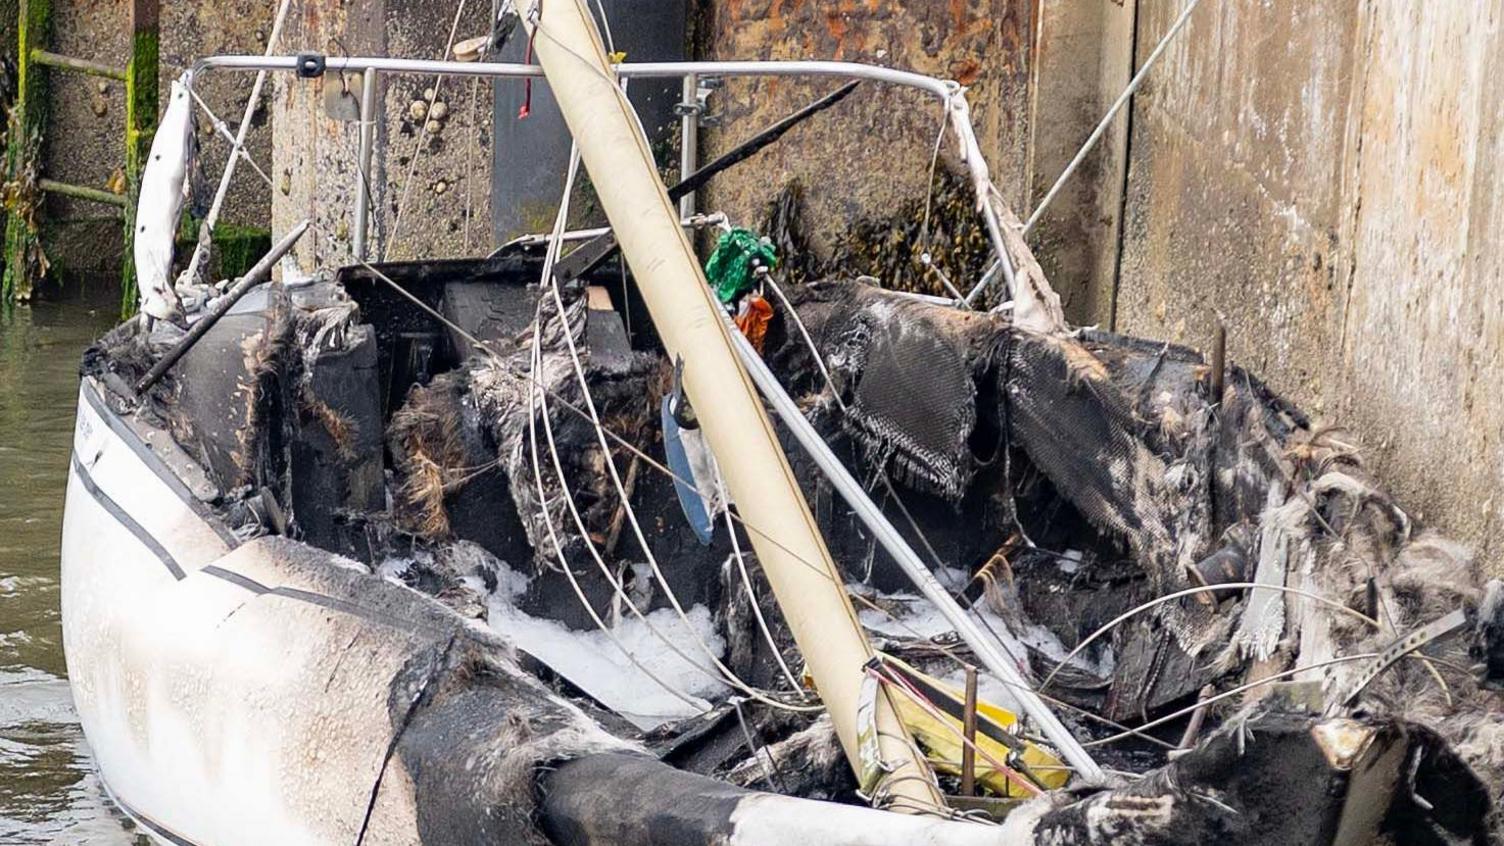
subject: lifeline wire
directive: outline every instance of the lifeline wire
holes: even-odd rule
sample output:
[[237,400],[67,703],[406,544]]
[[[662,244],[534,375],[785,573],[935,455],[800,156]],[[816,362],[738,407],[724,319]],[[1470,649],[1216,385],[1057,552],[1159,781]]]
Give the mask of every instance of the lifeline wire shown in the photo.
[[1170,601],[1200,593],[1226,589],[1267,589],[1304,597],[1320,603],[1360,620],[1367,625],[1380,628],[1379,623],[1371,618],[1336,601],[1299,588],[1251,582],[1230,582],[1216,585],[1193,587],[1168,594],[1143,603],[1125,612],[1102,626],[1074,647],[1039,686],[1041,690],[1047,687],[1066,664],[1097,639],[1133,617]]
[[[426,314],[467,341],[473,348],[499,361],[501,357],[498,352],[410,292],[366,260],[357,260],[359,265]],[[1176,748],[1171,744],[1145,732],[1129,727],[1076,705],[1041,693],[1037,693],[1044,701],[1078,714],[1082,717],[1166,748]],[[943,654],[963,667],[968,663],[948,647],[920,633],[890,611],[861,595],[848,590],[848,595],[859,604],[887,618],[908,632],[917,640],[931,643]],[[622,448],[637,457],[656,472],[668,479],[692,486],[692,482],[679,477],[676,473],[607,427],[601,426],[599,430]],[[728,516],[743,526],[749,533],[755,534],[775,546],[796,561],[827,579],[834,580],[832,575],[781,543],[776,536],[750,523],[739,515],[728,512]],[[531,373],[526,375],[498,370],[514,380],[527,382],[530,390],[537,389],[583,420],[590,422],[591,418],[585,411],[568,399],[542,383]],[[1030,690],[1026,685],[1018,685],[1003,679],[996,679],[1006,687]],[[262,169],[256,171],[270,187],[275,187]],[[369,178],[356,162],[363,178]],[[324,230],[315,222],[313,229]]]

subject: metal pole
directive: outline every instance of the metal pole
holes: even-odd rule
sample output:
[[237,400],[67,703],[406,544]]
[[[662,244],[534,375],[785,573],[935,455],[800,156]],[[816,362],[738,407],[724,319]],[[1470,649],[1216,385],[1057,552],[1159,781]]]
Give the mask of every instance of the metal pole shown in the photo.
[[356,262],[365,261],[368,253],[368,241],[369,215],[372,203],[370,177],[375,135],[375,106],[378,72],[375,68],[369,68],[362,72],[362,88],[360,110],[355,217],[353,229],[352,256]]
[[[942,100],[950,100],[960,88],[955,83],[913,72],[854,62],[832,61],[703,61],[612,64],[611,71],[623,78],[681,78],[687,73],[708,76],[780,77],[805,76],[867,79],[922,90]],[[363,56],[324,56],[326,71],[360,72],[372,68],[389,73],[426,75],[441,74],[458,77],[535,78],[545,76],[541,65],[500,62],[467,62]],[[289,55],[218,55],[199,59],[193,65],[194,75],[211,70],[262,71],[297,71],[299,66],[298,56]]]
[[1003,652],[994,637],[989,637],[970,619],[922,561],[800,411],[747,339],[732,326],[729,333],[747,371],[776,413],[861,520],[920,591],[935,606],[988,670],[1007,683],[1027,714],[1083,780],[1099,784],[1106,778],[1103,771],[1033,690],[1012,659]]
[[[681,156],[680,179],[684,180],[698,168],[698,135],[700,106],[698,100],[698,76],[693,73],[688,73],[683,76],[681,108],[683,112],[681,123]],[[694,214],[696,205],[694,191],[689,191],[680,198],[680,217],[689,217]]]
[[1134,76],[1126,88],[1109,109],[1075,156],[1067,166],[1030,216],[1023,229],[1025,237],[1030,233],[1069,177],[1073,174],[1100,139],[1113,119],[1138,89],[1152,66],[1163,53],[1172,39],[1183,27],[1200,0],[1189,0],[1185,8]]
[[107,191],[69,184],[45,178],[39,178],[36,186],[45,192],[58,194],[88,201],[124,208],[126,204],[125,197]]
[[[686,74],[747,77],[822,76],[871,80],[926,91],[947,104],[952,129],[956,134],[976,192],[979,210],[998,258],[991,275],[1001,272],[1010,292],[1014,289],[1014,269],[1004,242],[1001,226],[989,195],[991,180],[971,123],[969,106],[957,83],[910,72],[852,62],[826,61],[726,61],[700,62],[620,63],[610,69],[623,78],[684,78]],[[363,72],[368,69],[401,74],[444,74],[461,77],[522,78],[543,76],[539,65],[487,62],[464,62],[376,57],[324,57],[326,71]],[[297,56],[248,56],[228,55],[203,58],[194,64],[195,73],[216,69],[293,71],[298,69]],[[979,284],[966,298],[968,305],[985,286]]]
[[275,262],[288,252],[309,227],[311,221],[305,218],[270,249],[217,303],[214,309],[194,323],[179,343],[160,358],[135,387],[137,394],[143,393],[159,380],[248,292],[267,278]]

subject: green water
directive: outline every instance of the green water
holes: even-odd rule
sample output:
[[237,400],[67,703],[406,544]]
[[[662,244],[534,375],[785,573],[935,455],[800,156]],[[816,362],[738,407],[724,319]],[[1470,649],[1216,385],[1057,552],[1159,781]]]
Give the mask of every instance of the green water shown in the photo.
[[61,516],[72,435],[80,355],[90,342],[113,324],[118,302],[110,286],[92,286],[105,289],[97,297],[64,290],[58,301],[0,311],[0,844],[66,844],[82,846],[136,846],[147,842],[113,806],[103,792],[72,706],[62,648],[58,574]]

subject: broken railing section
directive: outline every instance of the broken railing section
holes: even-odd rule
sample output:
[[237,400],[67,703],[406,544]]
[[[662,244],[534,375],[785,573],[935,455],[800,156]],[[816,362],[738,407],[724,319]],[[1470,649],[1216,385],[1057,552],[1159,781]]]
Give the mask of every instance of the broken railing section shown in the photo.
[[312,221],[305,219],[290,230],[268,253],[216,301],[213,309],[198,319],[189,329],[181,341],[159,358],[149,371],[135,385],[136,394],[145,393],[160,379],[242,298],[253,288],[267,280],[275,263],[290,250],[308,229]]

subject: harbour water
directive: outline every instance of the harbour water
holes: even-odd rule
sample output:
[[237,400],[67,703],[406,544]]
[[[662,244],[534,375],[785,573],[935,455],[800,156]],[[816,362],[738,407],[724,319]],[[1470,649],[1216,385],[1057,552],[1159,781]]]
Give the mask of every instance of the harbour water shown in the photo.
[[72,436],[79,358],[90,342],[113,323],[118,303],[112,286],[92,285],[97,296],[65,291],[57,300],[0,311],[0,844],[67,844],[71,846],[144,846],[149,843],[111,804],[100,783],[72,705],[62,645],[58,573],[61,515]]

